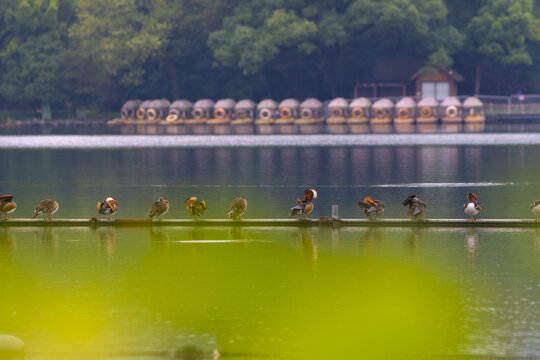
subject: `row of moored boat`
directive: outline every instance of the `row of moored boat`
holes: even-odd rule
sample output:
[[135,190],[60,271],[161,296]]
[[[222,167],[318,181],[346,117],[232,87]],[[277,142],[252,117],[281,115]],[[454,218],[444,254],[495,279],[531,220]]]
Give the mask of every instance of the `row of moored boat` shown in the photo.
[[187,100],[178,100],[171,103],[167,100],[129,100],[122,107],[120,117],[110,121],[110,125],[130,124],[193,125],[201,124],[218,125],[226,124],[237,125],[254,124],[258,125],[281,124],[360,124],[364,123],[385,124],[435,123],[440,120],[445,123],[476,122],[485,122],[483,103],[477,97],[469,97],[463,103],[456,97],[450,96],[440,102],[433,98],[424,98],[416,102],[412,97],[403,97],[394,103],[391,99],[384,98],[373,101],[364,97],[357,98],[350,101],[344,98],[336,98],[324,104],[317,99],[309,98],[302,102],[291,98],[283,100],[279,103],[271,99],[266,99],[256,103],[248,99],[241,100],[237,102],[232,99],[223,99],[216,102],[204,98],[193,103]]

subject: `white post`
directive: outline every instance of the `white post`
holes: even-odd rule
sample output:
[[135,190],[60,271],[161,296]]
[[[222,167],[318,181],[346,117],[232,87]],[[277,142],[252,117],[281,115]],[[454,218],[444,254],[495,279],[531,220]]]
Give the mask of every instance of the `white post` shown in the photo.
[[332,220],[338,220],[339,218],[338,211],[339,205],[332,205]]

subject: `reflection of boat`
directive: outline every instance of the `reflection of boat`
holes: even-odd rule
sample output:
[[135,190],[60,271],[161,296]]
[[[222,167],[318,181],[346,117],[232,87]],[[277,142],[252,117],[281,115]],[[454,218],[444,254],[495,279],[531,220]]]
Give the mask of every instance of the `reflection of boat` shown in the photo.
[[468,97],[463,103],[463,108],[465,115],[465,122],[472,123],[483,123],[485,120],[483,104],[478,98],[474,97]]
[[433,133],[437,131],[437,129],[438,125],[435,123],[418,123],[416,127],[416,128],[419,133]]
[[483,132],[485,129],[485,122],[473,122],[471,123],[465,123],[463,127],[465,132]]
[[392,124],[380,123],[373,123],[375,124],[371,124],[370,128],[373,133],[392,133],[393,129],[393,128]]
[[463,121],[462,114],[462,108],[461,103],[457,97],[453,96],[449,96],[442,101],[440,105],[440,116],[443,123],[459,123]]
[[362,97],[353,100],[349,105],[349,117],[346,123],[353,124],[358,124],[367,123],[371,115],[371,103],[369,99]]
[[370,132],[370,128],[368,124],[364,123],[357,123],[359,124],[351,123],[353,124],[348,124],[348,128],[351,133],[356,134],[361,134],[368,133]]
[[394,103],[388,99],[385,98],[377,100],[373,105],[372,108],[372,116],[370,120],[370,124],[388,124],[392,122],[392,112],[394,107]]

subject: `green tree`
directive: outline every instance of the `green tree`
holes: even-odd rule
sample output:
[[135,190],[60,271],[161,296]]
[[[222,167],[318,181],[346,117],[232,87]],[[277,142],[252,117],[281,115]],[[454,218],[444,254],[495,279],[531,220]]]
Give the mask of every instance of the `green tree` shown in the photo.
[[538,19],[534,17],[533,0],[490,0],[479,10],[477,15],[472,18],[466,28],[467,38],[467,49],[473,56],[476,72],[474,92],[478,94],[481,88],[481,74],[484,66],[494,64],[510,69],[517,69],[515,67],[531,65],[533,61],[527,43],[540,41],[540,25]]
[[70,0],[36,0],[8,1],[4,0],[1,5],[3,10],[0,16],[0,23],[2,27],[0,34],[0,93],[8,102],[28,105],[42,103],[48,108],[50,102],[60,102],[66,99],[67,88],[64,84],[60,55],[67,45],[67,32],[68,24],[74,19]]
[[[451,54],[461,47],[464,37],[446,22],[446,8],[442,0],[358,0],[354,1],[336,0],[332,1],[278,0],[245,0],[238,3],[232,15],[224,19],[223,28],[210,34],[208,43],[214,54],[217,64],[242,69],[245,74],[252,74],[263,71],[272,74],[271,68],[282,66],[285,62],[298,61],[297,66],[292,72],[300,72],[308,66],[313,70],[333,95],[337,95],[340,66],[358,63],[359,59],[400,54],[423,58],[427,67],[449,67],[452,63]],[[319,65],[310,64],[311,59]]]
[[[200,43],[204,44],[209,30],[221,24],[221,13],[225,7],[220,0],[183,0],[179,1],[169,0],[99,0],[91,1],[81,0],[77,2],[78,21],[70,29],[70,36],[73,43],[72,52],[68,54],[69,58],[103,67],[106,76],[112,79],[116,79],[126,88],[141,88],[146,86],[148,71],[159,73],[162,66],[167,72],[167,82],[175,99],[181,96],[177,63],[184,57],[200,51]],[[88,83],[79,70],[73,69],[74,82]]]

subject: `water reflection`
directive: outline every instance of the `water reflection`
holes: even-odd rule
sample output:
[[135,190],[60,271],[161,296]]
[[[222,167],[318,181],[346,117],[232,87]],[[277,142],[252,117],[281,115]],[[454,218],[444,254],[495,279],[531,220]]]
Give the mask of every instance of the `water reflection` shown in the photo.
[[427,229],[420,227],[412,227],[409,232],[407,238],[407,246],[411,253],[414,254],[421,248],[422,248],[424,244],[425,234],[425,230]]
[[298,248],[302,250],[303,253],[307,258],[316,262],[318,258],[318,247],[317,243],[314,239],[310,228],[306,227],[303,227],[292,233],[292,237],[298,245]]
[[116,230],[112,227],[107,227],[96,230],[97,236],[98,251],[103,252],[109,257],[111,257],[116,254],[117,248],[117,234]]
[[[440,353],[467,356],[483,348],[484,355],[495,355],[501,349],[508,349],[506,355],[538,355],[536,343],[539,309],[530,302],[540,297],[537,283],[540,230],[523,230],[399,228],[254,228],[233,226],[221,228],[176,228],[152,226],[147,229],[125,229],[109,227],[88,231],[66,228],[40,228],[34,229],[0,228],[0,260],[8,253],[9,261],[0,261],[4,288],[9,290],[10,298],[0,295],[0,307],[15,311],[24,321],[9,321],[4,325],[5,332],[21,334],[34,353],[42,351],[76,353],[81,349],[100,348],[105,344],[114,353],[125,353],[126,346],[151,353],[164,349],[184,349],[182,344],[205,344],[205,340],[193,341],[189,334],[215,334],[216,341],[201,348],[209,357],[218,346],[224,354],[282,354],[292,350],[283,345],[293,337],[300,348],[309,343],[320,351],[322,345],[340,344],[349,350],[357,346],[358,334],[376,333],[384,338],[381,321],[395,332],[385,338],[385,342],[398,335],[406,337],[412,320],[424,319],[417,335],[429,333],[446,343]],[[375,358],[382,353],[374,337],[362,350]],[[424,342],[408,338],[410,348],[422,352]],[[477,257],[481,237],[488,240],[482,250],[484,256]],[[425,319],[442,319],[444,324],[439,327]],[[467,342],[455,334],[470,333]],[[460,316],[467,318],[467,327],[461,327]],[[502,344],[493,351],[483,345]],[[333,330],[346,328],[349,337]],[[324,358],[306,349],[315,360]],[[36,251],[42,248],[62,249],[58,251]],[[55,337],[40,338],[45,333],[54,333]],[[445,311],[464,311],[461,315]],[[445,352],[460,347],[460,352]],[[468,304],[464,310],[459,310],[461,304]]]
[[6,254],[8,256],[10,255],[15,245],[15,237],[14,235],[8,227],[0,227],[0,254],[2,255]]
[[34,236],[36,240],[41,244],[53,248],[57,248],[59,245],[59,236],[53,227],[45,226],[47,227],[37,228],[34,232]]
[[476,229],[477,228],[470,228],[469,233],[465,235],[465,245],[469,259],[474,262],[477,258],[478,252],[480,245],[480,237]]

